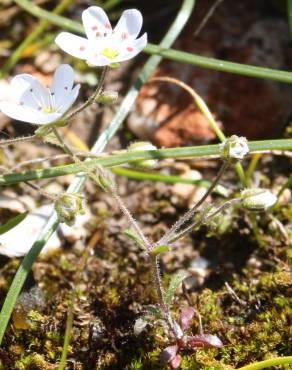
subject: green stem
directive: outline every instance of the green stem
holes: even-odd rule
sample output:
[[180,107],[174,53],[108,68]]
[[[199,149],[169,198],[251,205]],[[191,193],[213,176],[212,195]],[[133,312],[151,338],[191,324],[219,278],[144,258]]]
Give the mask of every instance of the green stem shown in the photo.
[[253,66],[254,65],[243,64],[221,60],[219,59],[211,58],[185,52],[173,49],[164,49],[156,45],[152,44],[148,44],[144,52],[151,54],[156,54],[168,59],[179,62],[184,63],[203,68],[245,76],[272,80],[280,82],[288,83],[292,83],[292,73],[279,70],[274,70],[269,68]]
[[262,154],[260,153],[255,153],[252,157],[246,172],[246,177],[249,187],[251,184],[251,180],[256,167],[260,158],[261,158]]
[[237,162],[235,166],[236,171],[241,183],[244,187],[247,187],[248,185],[246,178],[246,176],[243,168],[241,163],[239,162]]
[[[51,23],[45,19],[40,21],[36,28],[28,35],[14,51],[5,63],[2,68],[0,72],[0,78],[4,78],[14,66],[18,61],[21,57],[25,49],[30,45],[37,39],[40,37],[40,36],[46,29]],[[65,11],[71,4],[74,0],[62,0],[52,12],[52,14],[59,14]]]
[[17,144],[21,142],[34,140],[36,137],[36,135],[32,134],[34,135],[31,135],[15,138],[14,139],[0,140],[0,147],[3,146],[11,145],[13,144]]
[[61,357],[60,362],[57,370],[61,370],[65,369],[66,363],[69,347],[73,325],[74,313],[74,306],[76,298],[76,291],[74,288],[68,309],[67,316],[66,326],[64,338],[63,348]]
[[[168,184],[173,184],[180,183],[194,185],[203,187],[208,188],[210,187],[210,181],[206,180],[196,180],[189,178],[185,178],[181,176],[173,175],[164,175],[159,173],[153,172],[144,172],[121,167],[119,168],[113,168],[111,171],[117,175],[122,176],[141,181],[145,181],[162,182]],[[224,197],[228,197],[229,193],[228,189],[221,185],[217,185],[214,190],[218,194]]]
[[62,353],[59,365],[57,370],[61,370],[65,369],[68,352],[70,342],[72,333],[73,322],[74,318],[74,310],[76,301],[78,297],[77,290],[78,285],[82,279],[82,274],[86,266],[87,261],[90,255],[90,252],[92,248],[90,241],[86,247],[82,255],[80,263],[78,264],[76,274],[74,280],[74,285],[72,293],[70,298],[70,302],[68,307],[67,316],[66,326]]
[[94,102],[97,97],[101,94],[106,74],[108,70],[108,66],[104,67],[103,66],[102,70],[98,83],[97,87],[94,93],[89,97],[87,101],[75,110],[69,113],[67,117],[64,119],[67,121],[71,120],[71,119],[85,109]]
[[193,230],[193,229],[198,227],[213,217],[227,208],[237,203],[240,203],[241,199],[239,198],[235,198],[230,200],[229,200],[224,203],[211,213],[207,214],[199,219],[198,221],[194,221],[191,225],[187,226],[186,228],[174,235],[171,235],[169,239],[167,240],[167,244],[170,245],[184,236]]
[[[94,169],[98,165],[105,167],[113,167],[141,160],[175,158],[189,158],[202,157],[219,156],[219,147],[217,143],[216,145],[163,149],[147,151],[142,151],[104,156],[94,159],[90,159],[85,162],[59,166],[19,173],[4,174],[0,176],[0,186],[5,186],[25,181],[37,180],[45,178],[49,178],[84,172]],[[279,150],[292,150],[292,139],[280,139],[278,140],[252,141],[248,143],[251,153],[260,151]],[[107,138],[111,137],[109,131],[105,131],[100,137],[99,142],[103,148],[106,143]],[[122,118],[119,111],[115,119],[124,119],[124,113]],[[129,96],[127,96],[127,100],[129,100]],[[116,120],[112,121],[116,124]]]
[[285,357],[279,357],[262,361],[251,364],[237,369],[238,370],[260,370],[266,368],[270,368],[271,366],[275,366],[284,364],[288,364],[292,363],[292,356],[287,356]]
[[[59,225],[58,219],[55,211],[28,253],[24,258],[13,280],[7,295],[0,314],[0,344],[1,344],[15,303],[30,270],[34,262],[44,246]],[[91,153],[96,154],[101,153],[108,142],[116,132],[131,109],[143,84],[158,65],[162,58],[159,56],[153,56],[148,61],[143,68],[140,73],[137,80],[127,93],[118,111],[109,125],[100,136],[91,150]],[[184,0],[178,14],[161,43],[162,47],[167,48],[171,46],[178,36],[184,27],[191,14],[195,4],[195,0]],[[79,174],[74,180],[69,187],[67,192],[79,192],[83,185],[86,179],[86,174],[83,175]],[[20,6],[26,4],[29,10],[36,7],[34,4],[25,0],[15,0]]]
[[[197,55],[172,49],[169,49],[169,45],[155,45],[149,43],[144,50],[145,53],[159,55],[164,58],[200,67],[209,69],[252,77],[267,79],[287,83],[292,83],[292,73],[284,71],[278,70],[231,62]],[[53,14],[39,7],[27,0],[14,0],[17,4],[28,12],[39,18],[47,19],[52,23],[64,29],[64,28],[73,32],[84,34],[83,26],[78,22],[70,20],[64,17]]]
[[167,245],[175,233],[188,221],[193,217],[196,211],[203,203],[212,192],[227,169],[228,167],[228,163],[224,161],[216,177],[212,182],[210,186],[206,191],[205,193],[197,203],[189,210],[177,221],[175,223],[162,237],[156,244],[157,245]]

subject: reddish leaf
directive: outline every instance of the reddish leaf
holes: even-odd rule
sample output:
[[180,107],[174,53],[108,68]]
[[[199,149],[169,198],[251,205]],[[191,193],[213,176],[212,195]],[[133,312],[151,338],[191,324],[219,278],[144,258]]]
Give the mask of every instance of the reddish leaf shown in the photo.
[[180,355],[176,355],[170,362],[170,365],[172,369],[177,369],[180,365],[182,359]]
[[188,346],[192,348],[198,348],[205,347],[210,348],[214,347],[217,348],[221,348],[223,347],[223,343],[221,341],[217,336],[209,334],[203,334],[201,335],[196,335],[188,338],[187,343]]
[[195,311],[192,307],[189,306],[185,306],[180,309],[180,316],[179,320],[181,328],[184,331],[189,328],[190,325],[194,315]]
[[176,356],[177,350],[178,352],[178,347],[177,345],[173,345],[173,346],[166,347],[160,354],[160,362],[165,364],[171,362]]

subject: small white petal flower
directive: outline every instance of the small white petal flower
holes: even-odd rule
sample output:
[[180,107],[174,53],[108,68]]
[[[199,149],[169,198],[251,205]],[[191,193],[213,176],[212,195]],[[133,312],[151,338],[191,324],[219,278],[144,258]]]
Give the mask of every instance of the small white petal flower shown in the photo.
[[75,101],[79,93],[80,85],[76,85],[73,89],[74,77],[74,72],[71,66],[64,64],[57,68],[53,77],[52,87],[45,88],[36,78],[28,74],[22,74],[15,76],[12,80],[10,85],[14,95],[13,101],[0,101],[0,111],[12,118],[17,120],[40,125],[52,123],[61,119],[64,114],[72,105]]
[[87,61],[88,64],[94,66],[105,66],[121,62],[133,58],[144,49],[147,43],[147,34],[145,33],[139,38],[137,38],[142,26],[143,19],[141,14],[137,9],[132,9],[124,11],[115,28],[113,29],[106,14],[101,7],[91,6],[82,13],[82,18],[83,24],[87,38],[83,38],[67,32],[61,32],[57,37],[55,41],[60,48],[69,54],[73,56]]
[[236,135],[232,135],[219,145],[219,149],[221,153],[222,158],[230,163],[238,161],[243,159],[249,152],[248,142],[246,138],[244,137],[239,137]]

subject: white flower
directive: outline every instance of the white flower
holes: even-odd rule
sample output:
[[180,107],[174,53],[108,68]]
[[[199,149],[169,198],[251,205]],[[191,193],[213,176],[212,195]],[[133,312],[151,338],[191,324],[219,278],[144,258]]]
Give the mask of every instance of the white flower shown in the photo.
[[71,66],[63,64],[56,69],[51,87],[45,87],[34,77],[28,74],[22,74],[15,76],[12,80],[10,85],[13,93],[13,99],[4,101],[0,101],[0,111],[12,118],[17,120],[31,123],[41,125],[52,123],[59,120],[75,101],[79,93],[80,85],[76,85],[73,89],[74,77],[74,72]]
[[99,7],[91,6],[82,13],[82,18],[83,24],[87,38],[80,37],[67,32],[63,32],[58,35],[55,41],[60,48],[69,54],[73,56],[87,61],[88,64],[94,66],[104,66],[121,62],[133,58],[144,49],[147,43],[147,34],[145,33],[137,39],[141,29],[143,20],[141,13],[135,9],[125,10],[113,31],[113,29],[105,12]]
[[[22,222],[4,234],[0,235],[0,255],[5,255],[8,257],[18,257],[26,255],[31,248],[33,244],[48,221],[53,211],[53,205],[44,205],[40,207],[33,209]],[[84,224],[87,223],[90,218],[90,214],[88,210],[85,215],[77,215],[75,225],[72,227],[62,224],[59,227],[60,234],[67,240],[72,242],[84,238],[86,233],[85,231]],[[57,232],[54,232],[53,234],[42,250],[44,254],[54,250],[60,248],[62,244]]]
[[239,137],[236,135],[232,135],[219,145],[219,149],[221,153],[221,156],[227,161],[232,163],[243,159],[249,152],[248,142],[246,138],[244,137]]

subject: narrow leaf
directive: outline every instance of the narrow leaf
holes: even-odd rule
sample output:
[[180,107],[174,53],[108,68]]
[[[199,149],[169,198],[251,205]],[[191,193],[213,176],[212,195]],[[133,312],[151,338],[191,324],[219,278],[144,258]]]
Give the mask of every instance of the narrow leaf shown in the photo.
[[5,224],[1,225],[0,226],[0,235],[1,235],[7,232],[15,227],[25,219],[28,214],[28,212],[24,212],[8,220]]
[[125,229],[123,233],[130,239],[134,241],[136,243],[141,247],[144,249],[145,247],[144,248],[144,244],[143,242],[139,236],[134,230],[130,229]]
[[186,277],[187,276],[185,273],[181,272],[179,272],[171,278],[171,280],[169,286],[164,295],[165,302],[168,306],[170,304],[173,297],[177,289],[182,282]]

